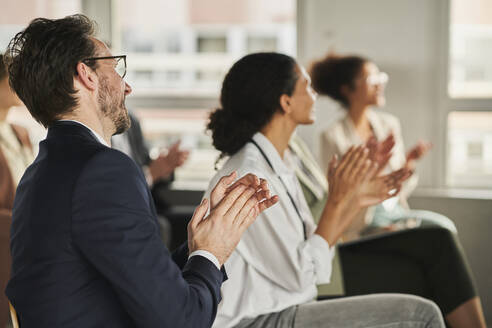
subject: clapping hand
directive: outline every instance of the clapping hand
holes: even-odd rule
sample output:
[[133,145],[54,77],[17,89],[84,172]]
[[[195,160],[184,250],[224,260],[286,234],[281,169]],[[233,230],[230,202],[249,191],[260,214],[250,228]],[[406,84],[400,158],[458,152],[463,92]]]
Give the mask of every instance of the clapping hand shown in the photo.
[[164,179],[168,178],[173,173],[176,168],[182,166],[189,156],[189,151],[180,149],[180,140],[171,146],[166,154],[161,154],[149,164],[149,170],[151,174],[153,182],[155,182],[160,179]]
[[329,191],[329,196],[321,219],[316,232],[325,238],[331,246],[345,231],[359,212],[365,207],[377,204],[397,194],[399,191],[404,180],[410,176],[411,172],[405,168],[386,175],[379,175],[379,165],[374,161],[370,159],[370,150],[364,146],[353,147],[353,145],[344,155],[340,161],[335,157],[330,161],[328,173]]
[[[238,244],[243,233],[254,221],[261,212],[274,205],[278,200],[278,196],[271,196],[266,181],[251,174],[247,174],[233,184],[237,174],[234,172],[229,175],[221,178],[210,194],[210,202],[204,198],[201,204],[197,207],[188,227],[188,243],[190,252],[200,249],[209,251],[216,256],[220,264],[224,263]],[[210,208],[210,215],[206,215]]]
[[412,170],[415,169],[416,161],[421,159],[432,147],[432,143],[420,140],[414,147],[409,150],[406,156],[406,163],[405,167]]
[[395,139],[393,133],[390,133],[387,138],[382,141],[383,142],[378,142],[376,138],[372,137],[367,141],[366,146],[369,150],[369,159],[374,162],[378,165],[378,169],[377,173],[378,173],[385,168],[392,155],[392,150],[395,144]]
[[353,205],[359,208],[365,207],[377,204],[395,195],[399,192],[402,183],[411,175],[411,171],[405,168],[381,176],[377,174],[380,170],[378,163],[370,159],[370,152],[368,148],[363,146],[359,146],[350,148],[339,163],[335,157],[330,163],[328,177],[330,188],[330,194],[333,194],[334,199],[350,199]]

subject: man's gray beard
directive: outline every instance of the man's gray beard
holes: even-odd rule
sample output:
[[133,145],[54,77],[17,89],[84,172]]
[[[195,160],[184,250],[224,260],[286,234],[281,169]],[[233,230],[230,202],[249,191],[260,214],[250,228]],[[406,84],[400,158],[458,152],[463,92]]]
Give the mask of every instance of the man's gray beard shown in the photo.
[[131,125],[131,122],[128,114],[128,110],[127,110],[123,100],[119,108],[123,109],[123,110],[119,112],[119,116],[117,111],[113,112],[117,117],[113,118],[113,122],[115,126],[115,131],[114,135],[123,133],[129,129]]
[[115,127],[115,131],[112,135],[120,134],[124,132],[129,129],[130,125],[130,121],[129,117],[128,112],[125,105],[125,99],[123,98],[119,104],[120,105],[115,105],[112,97],[110,96],[111,94],[107,81],[103,79],[99,90],[99,94],[98,101],[101,111],[106,117],[110,118],[113,123]]

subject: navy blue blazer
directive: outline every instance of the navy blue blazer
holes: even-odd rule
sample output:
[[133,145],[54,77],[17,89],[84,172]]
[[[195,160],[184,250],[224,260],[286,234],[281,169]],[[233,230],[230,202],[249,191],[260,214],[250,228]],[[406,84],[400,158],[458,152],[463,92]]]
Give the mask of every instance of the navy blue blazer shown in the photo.
[[18,187],[14,203],[11,235],[12,275],[5,292],[18,314],[22,328],[65,327],[211,327],[220,298],[220,287],[226,276],[213,263],[201,256],[195,256],[187,261],[188,249],[184,245],[172,256],[160,240],[155,210],[144,176],[134,161],[122,153],[102,145],[88,128],[76,123],[67,121],[56,123],[49,128],[47,138],[40,143],[39,155],[24,175]]

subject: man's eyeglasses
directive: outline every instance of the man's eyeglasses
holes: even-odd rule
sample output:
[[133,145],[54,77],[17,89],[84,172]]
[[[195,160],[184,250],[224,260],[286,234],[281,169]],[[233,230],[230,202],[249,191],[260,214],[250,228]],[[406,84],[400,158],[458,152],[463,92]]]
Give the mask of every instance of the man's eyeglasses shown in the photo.
[[110,59],[114,59],[116,62],[116,66],[115,64],[114,68],[118,75],[122,78],[124,78],[126,74],[126,55],[120,55],[118,56],[95,57],[92,57],[83,59],[82,62],[86,63],[87,62],[99,60]]

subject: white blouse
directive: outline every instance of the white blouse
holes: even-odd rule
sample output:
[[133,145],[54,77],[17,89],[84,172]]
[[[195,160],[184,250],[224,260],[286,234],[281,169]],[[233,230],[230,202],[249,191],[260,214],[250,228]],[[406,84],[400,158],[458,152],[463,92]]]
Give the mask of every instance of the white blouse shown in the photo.
[[[255,144],[250,142],[228,160],[211,181],[204,197],[209,197],[211,191],[221,177],[236,170],[239,177],[251,173],[267,180],[272,194],[279,196],[279,202],[261,214],[244,234],[236,249],[225,264],[229,278],[221,288],[223,299],[219,306],[217,316],[213,327],[232,327],[245,318],[253,318],[263,314],[280,311],[291,306],[308,302],[314,299],[317,294],[316,285],[330,282],[334,249],[322,237],[314,233],[316,227],[294,171],[289,165],[290,160],[284,161],[267,138],[259,132],[252,137],[272,163],[273,171]],[[301,215],[306,227],[307,239],[304,238],[303,224],[285,189],[284,184],[288,189]],[[283,180],[283,185],[279,178]]]

